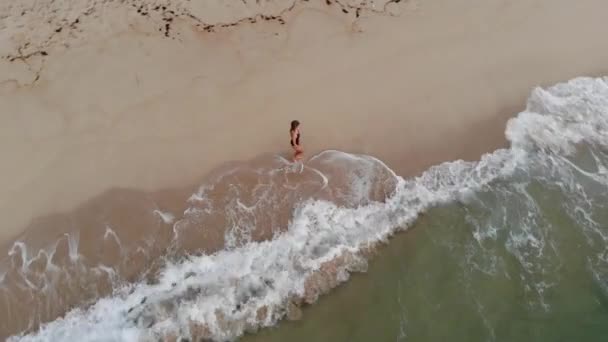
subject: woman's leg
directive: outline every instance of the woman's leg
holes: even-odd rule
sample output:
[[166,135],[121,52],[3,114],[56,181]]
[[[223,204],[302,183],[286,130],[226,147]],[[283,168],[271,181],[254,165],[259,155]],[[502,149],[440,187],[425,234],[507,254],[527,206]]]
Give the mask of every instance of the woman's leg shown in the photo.
[[295,146],[297,147],[294,147],[295,152],[294,153],[294,162],[296,162],[300,161],[303,157],[304,152],[302,148],[299,146]]

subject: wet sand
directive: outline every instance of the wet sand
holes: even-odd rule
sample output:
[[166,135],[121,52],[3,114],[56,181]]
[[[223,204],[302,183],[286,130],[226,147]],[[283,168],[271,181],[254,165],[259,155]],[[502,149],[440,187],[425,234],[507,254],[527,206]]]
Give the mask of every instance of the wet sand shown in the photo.
[[[231,161],[246,161],[261,155],[288,153],[288,122],[293,119],[301,120],[304,146],[309,156],[326,148],[368,154],[380,158],[401,175],[413,175],[438,162],[460,158],[471,159],[505,144],[503,133],[506,120],[521,110],[532,87],[578,76],[603,74],[608,67],[608,45],[601,40],[608,4],[600,0],[534,2],[410,0],[379,5],[346,6],[338,2],[313,1],[279,2],[253,7],[212,8],[181,2],[161,5],[144,2],[86,2],[58,14],[49,9],[21,7],[21,2],[0,8],[0,117],[0,153],[2,165],[0,208],[4,223],[0,238],[9,250],[16,236],[28,237],[34,250],[57,238],[74,222],[99,222],[96,216],[111,217],[135,238],[154,229],[171,229],[156,216],[138,216],[137,206],[147,210],[155,206],[176,213],[184,210],[185,201],[210,171]],[[83,250],[95,247],[95,234],[79,238]]]

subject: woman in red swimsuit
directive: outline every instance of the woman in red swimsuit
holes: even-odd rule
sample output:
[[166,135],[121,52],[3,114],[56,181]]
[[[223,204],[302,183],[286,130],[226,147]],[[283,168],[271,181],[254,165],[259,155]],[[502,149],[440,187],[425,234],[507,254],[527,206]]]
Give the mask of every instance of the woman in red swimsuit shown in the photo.
[[302,146],[300,144],[300,136],[301,136],[299,128],[300,124],[298,120],[294,120],[291,122],[290,135],[290,143],[292,147],[294,150],[294,162],[296,162],[302,159],[304,151],[303,150]]

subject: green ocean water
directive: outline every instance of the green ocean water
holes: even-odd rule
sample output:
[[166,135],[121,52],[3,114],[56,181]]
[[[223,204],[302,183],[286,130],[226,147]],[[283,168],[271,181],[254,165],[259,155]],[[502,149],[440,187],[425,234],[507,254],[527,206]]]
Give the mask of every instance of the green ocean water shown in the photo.
[[[608,294],[606,286],[606,241],[601,237],[608,235],[608,212],[604,206],[598,206],[590,213],[597,224],[597,232],[580,221],[583,213],[569,215],[566,207],[574,202],[558,187],[534,180],[523,183],[493,184],[488,191],[477,196],[467,204],[456,203],[435,208],[426,213],[409,231],[399,234],[381,249],[371,262],[367,273],[354,275],[351,280],[312,306],[305,308],[302,320],[284,323],[241,339],[248,342],[293,341],[601,341],[608,341]],[[608,200],[599,190],[596,200]]]

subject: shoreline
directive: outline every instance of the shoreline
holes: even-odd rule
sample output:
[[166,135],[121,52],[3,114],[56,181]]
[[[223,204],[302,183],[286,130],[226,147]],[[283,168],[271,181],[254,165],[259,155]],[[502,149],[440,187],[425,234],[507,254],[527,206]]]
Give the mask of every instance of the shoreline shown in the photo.
[[[567,1],[546,1],[547,7],[516,3],[503,8],[498,0],[479,5],[462,0],[448,4],[438,1],[404,3],[399,16],[364,14],[353,23],[352,17],[319,3],[301,4],[285,15],[285,24],[272,21],[225,28],[215,33],[193,31],[176,19],[174,32],[181,34],[177,40],[149,31],[134,8],[123,18],[132,28],[120,33],[34,58],[30,63],[43,65],[36,85],[20,87],[3,78],[0,98],[5,104],[1,154],[6,162],[1,188],[7,189],[0,198],[0,210],[5,222],[0,238],[4,242],[15,236],[35,217],[55,212],[64,212],[108,189],[122,187],[152,190],[192,183],[210,170],[228,160],[246,160],[262,151],[286,151],[287,123],[296,117],[303,123],[304,143],[308,153],[332,148],[377,156],[396,170],[412,168],[419,172],[433,163],[463,156],[469,159],[492,149],[478,144],[505,142],[501,129],[491,129],[500,136],[472,137],[471,143],[454,146],[473,123],[496,120],[495,128],[507,121],[502,109],[522,106],[532,87],[603,72],[608,49],[594,43],[593,34],[605,26],[599,14],[606,4],[589,0],[577,7],[577,17],[584,18],[587,24],[564,28],[560,23],[574,15]],[[19,79],[21,64],[0,60],[1,73]],[[83,19],[82,36],[88,33]],[[454,136],[448,145],[445,137]]]
[[[60,44],[43,52],[20,51],[23,57],[0,59],[0,100],[3,104],[0,152],[5,165],[0,183],[0,213],[4,219],[0,243],[4,264],[24,265],[19,252],[30,257],[56,239],[54,256],[38,254],[38,260],[72,262],[81,255],[102,265],[116,265],[119,275],[129,282],[153,275],[168,250],[176,248],[180,254],[195,250],[216,251],[226,247],[224,217],[208,219],[220,229],[185,238],[177,248],[168,243],[177,228],[172,219],[181,219],[189,197],[206,181],[232,164],[255,168],[257,160],[288,151],[288,124],[293,118],[301,121],[306,160],[320,151],[333,150],[369,155],[380,160],[404,179],[418,175],[434,164],[459,159],[471,160],[505,146],[505,122],[524,108],[531,89],[580,76],[605,74],[608,47],[597,44],[595,35],[608,27],[603,17],[608,4],[597,0],[585,0],[575,5],[565,0],[509,4],[494,0],[479,4],[472,1],[409,1],[390,4],[389,13],[380,15],[369,9],[358,18],[324,2],[298,2],[279,17],[272,14],[284,7],[263,10],[254,16],[264,22],[243,22],[216,30],[197,27],[177,14],[162,9],[162,18],[146,18],[139,7],[108,7],[108,12],[90,22],[81,18],[76,25],[62,26],[60,34],[74,33],[77,37],[71,46],[68,36],[45,41]],[[82,280],[67,280],[95,287],[65,294],[67,307],[109,292],[113,280],[87,269]],[[11,33],[21,40],[36,32],[5,32],[0,37],[0,54],[4,57]],[[252,232],[254,240],[271,240],[277,231],[260,228]],[[20,325],[19,312],[7,312],[15,322],[0,323],[0,333]],[[154,240],[147,255],[137,254],[137,248],[147,236]],[[215,195],[222,199],[229,197],[231,182],[226,180]],[[27,248],[9,253],[15,240],[28,237]],[[278,220],[284,230],[292,212],[284,212]],[[574,17],[586,22],[582,25],[563,26]],[[321,291],[337,281],[320,279]],[[59,305],[46,313],[66,313]],[[336,278],[338,269],[324,275]]]
[[[161,253],[161,258],[168,262],[144,267],[144,275],[132,286],[115,286],[113,295],[97,301],[85,311],[74,310],[63,319],[53,322],[37,333],[37,337],[80,336],[87,330],[97,337],[128,330],[145,340],[161,337],[174,341],[180,337],[216,339],[232,338],[278,323],[281,319],[298,320],[302,317],[301,307],[316,302],[318,298],[349,279],[349,274],[366,271],[368,260],[380,245],[388,244],[397,233],[413,227],[428,210],[454,205],[468,232],[468,212],[461,207],[477,203],[486,211],[485,200],[471,194],[490,191],[495,181],[518,175],[523,169],[532,171],[549,156],[579,143],[578,134],[585,131],[588,123],[600,126],[585,142],[604,144],[602,118],[606,92],[606,79],[579,78],[532,94],[527,111],[509,124],[508,134],[513,140],[513,148],[499,150],[484,156],[477,162],[455,161],[433,167],[416,179],[404,180],[377,159],[334,151],[326,151],[312,158],[304,173],[284,169],[290,162],[277,160],[271,156],[241,166],[232,166],[193,195],[188,209],[173,225],[174,238],[192,240],[187,229],[195,228],[198,243],[208,246],[215,227],[228,227],[225,237],[234,236],[236,240],[224,242],[200,253],[188,254],[188,248],[173,239],[169,245],[186,254],[176,259],[173,253]],[[106,256],[105,247],[113,236],[123,255],[123,236],[109,220],[103,239],[89,239],[101,242],[101,256]],[[249,237],[254,244],[239,239],[240,227],[252,227]],[[589,112],[580,115],[577,106],[587,98],[591,103]],[[544,129],[554,132],[562,128],[566,132],[541,141]],[[138,206],[125,212],[139,217],[141,210],[152,212],[148,206]],[[553,102],[564,105],[566,118],[559,110],[545,114],[545,110],[551,110]],[[512,193],[501,190],[499,181],[496,196],[509,200]],[[166,225],[173,222],[172,214],[161,211],[160,216]],[[292,216],[288,223],[276,222],[275,217],[281,213]],[[104,263],[92,269],[102,271],[120,268]],[[548,151],[539,153],[534,146],[546,144]],[[515,193],[529,197],[528,191],[521,191],[515,182]],[[23,273],[30,279],[32,270],[29,262]],[[133,203],[127,195],[114,202]],[[17,267],[25,262],[17,256],[12,259]],[[479,242],[477,234],[464,234],[471,240]],[[219,224],[213,220],[226,217],[230,222]],[[107,310],[113,311],[107,319],[99,320]],[[31,263],[35,265],[47,259],[42,256]],[[78,257],[69,263],[81,264]],[[521,245],[521,251],[527,252],[527,245]],[[450,232],[450,225],[440,224]],[[132,230],[133,225],[125,225],[126,230]],[[91,261],[86,253],[82,259]],[[149,245],[151,251],[159,249]]]
[[[116,187],[108,189],[99,194],[89,198],[70,210],[53,212],[33,218],[22,231],[18,231],[16,235],[0,241],[0,253],[6,255],[16,241],[21,241],[28,236],[36,236],[36,240],[41,242],[33,245],[42,248],[43,242],[52,236],[59,237],[63,233],[53,233],[50,228],[58,225],[52,222],[68,220],[72,217],[81,217],[92,211],[91,207],[97,207],[100,212],[104,206],[111,206],[125,196],[130,197],[135,196],[133,202],[151,199],[157,207],[174,215],[180,215],[187,207],[187,201],[200,187],[210,183],[218,176],[235,167],[248,167],[255,164],[255,161],[266,160],[278,155],[288,160],[291,156],[290,151],[275,153],[267,152],[246,160],[237,160],[227,161],[213,168],[197,180],[186,185],[174,187],[167,187],[150,191],[141,188],[121,187]],[[495,135],[487,133],[499,130],[504,131],[503,117],[475,124],[473,129],[446,137],[449,141],[466,142],[466,147],[457,152],[453,149],[445,149],[445,146],[429,146],[420,150],[415,163],[390,163],[375,155],[369,155],[386,163],[388,167],[401,177],[405,179],[418,176],[430,167],[441,163],[460,159],[468,161],[478,160],[480,156],[506,146],[506,140],[503,134],[499,140]],[[486,133],[481,140],[483,144],[478,144],[481,139],[471,139],[467,141],[465,138],[480,130]],[[312,157],[324,152],[323,151],[306,152],[305,164]],[[367,155],[356,150],[342,152]],[[399,161],[413,159],[409,156],[404,158],[395,158]],[[437,157],[444,155],[450,156],[445,158]],[[48,236],[40,240],[39,236]]]

